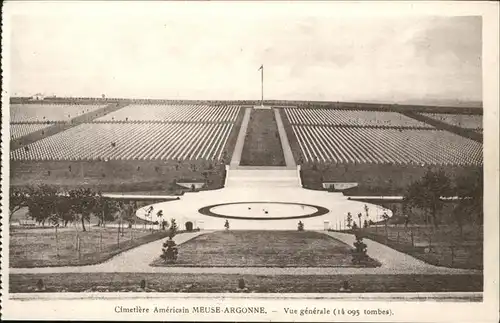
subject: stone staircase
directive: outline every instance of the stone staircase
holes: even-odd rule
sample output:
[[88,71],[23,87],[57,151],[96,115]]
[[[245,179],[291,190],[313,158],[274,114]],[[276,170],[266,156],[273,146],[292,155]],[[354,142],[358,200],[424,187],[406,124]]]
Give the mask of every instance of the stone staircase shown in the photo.
[[264,188],[281,187],[279,188],[288,187],[301,187],[301,183],[298,170],[297,168],[287,167],[240,167],[235,168],[227,167],[225,188],[256,188],[260,187]]

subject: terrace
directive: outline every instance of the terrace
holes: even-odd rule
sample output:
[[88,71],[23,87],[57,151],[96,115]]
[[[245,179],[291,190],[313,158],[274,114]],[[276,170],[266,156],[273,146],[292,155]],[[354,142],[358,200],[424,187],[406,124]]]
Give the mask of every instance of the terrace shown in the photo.
[[10,123],[24,123],[67,122],[74,118],[82,115],[105,107],[107,105],[91,104],[93,105],[81,104],[10,104]]
[[44,129],[48,128],[54,125],[54,123],[24,123],[20,124],[11,124],[10,127],[10,139],[13,140],[23,137],[27,135],[38,131]]
[[482,115],[476,115],[456,114],[434,113],[420,113],[423,115],[431,118],[435,120],[443,122],[447,124],[467,129],[473,129],[479,131],[481,131],[483,127],[482,119]]
[[198,159],[209,160],[221,160],[226,143],[233,128],[233,124],[222,123],[218,124],[205,124],[201,123],[193,124],[149,124],[129,123],[125,124],[107,123],[86,123],[57,134],[35,142],[29,145],[11,152],[11,160],[194,160]]
[[207,122],[235,122],[240,108],[239,106],[229,105],[178,105],[156,104],[131,104],[119,110],[104,116],[95,120],[95,122],[126,122],[130,121],[145,122]]
[[425,123],[418,121],[396,112],[361,110],[347,110],[325,109],[289,108],[284,108],[287,117],[292,125],[319,125],[342,126],[371,127],[384,127],[407,128],[415,128],[432,129],[433,127]]
[[434,130],[359,128],[319,126],[297,126],[291,126],[300,147],[301,159],[305,162],[360,163],[391,164],[440,165],[482,165],[482,144],[446,131]]

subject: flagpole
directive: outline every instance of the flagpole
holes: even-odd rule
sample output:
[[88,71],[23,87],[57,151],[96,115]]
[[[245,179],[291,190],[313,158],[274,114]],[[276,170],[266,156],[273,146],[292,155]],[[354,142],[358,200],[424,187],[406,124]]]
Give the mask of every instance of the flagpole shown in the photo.
[[264,69],[262,64],[261,69],[261,106],[263,106],[263,75]]

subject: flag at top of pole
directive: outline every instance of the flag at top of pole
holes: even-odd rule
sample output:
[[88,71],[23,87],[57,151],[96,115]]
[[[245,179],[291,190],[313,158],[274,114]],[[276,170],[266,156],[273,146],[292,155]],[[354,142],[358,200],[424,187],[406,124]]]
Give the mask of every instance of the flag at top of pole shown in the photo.
[[262,63],[258,70],[261,71],[261,104],[262,108],[264,106],[263,101],[264,103],[263,96],[263,76],[264,70],[263,65]]

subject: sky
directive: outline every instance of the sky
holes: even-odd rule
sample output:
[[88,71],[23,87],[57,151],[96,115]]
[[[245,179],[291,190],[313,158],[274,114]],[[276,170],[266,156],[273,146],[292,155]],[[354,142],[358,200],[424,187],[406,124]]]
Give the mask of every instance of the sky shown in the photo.
[[187,15],[171,14],[134,17],[125,15],[14,15],[11,21],[11,78],[10,91],[15,96],[28,96],[37,93],[62,96],[97,96],[138,98],[189,99],[260,99],[260,65],[264,64],[264,97],[269,99],[300,100],[398,102],[482,101],[481,42],[481,17],[438,17],[434,16],[388,17],[350,17],[319,15],[236,15],[211,13],[203,15]]

